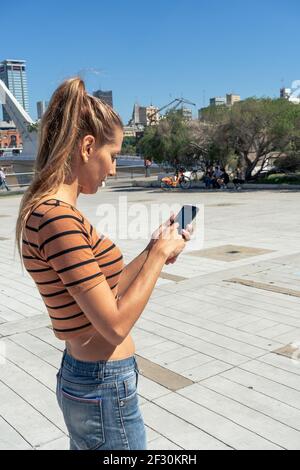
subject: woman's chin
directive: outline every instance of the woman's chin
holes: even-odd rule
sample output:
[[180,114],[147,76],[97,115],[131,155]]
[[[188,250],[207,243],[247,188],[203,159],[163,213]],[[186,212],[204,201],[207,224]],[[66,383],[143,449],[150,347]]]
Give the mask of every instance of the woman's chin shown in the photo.
[[92,194],[96,193],[98,188],[94,189],[96,188],[86,187],[82,187],[80,191],[81,194]]
[[81,186],[80,193],[85,194],[93,194],[97,193],[98,190],[101,189],[101,188],[103,184],[102,179],[101,181],[96,183],[92,186],[93,185],[87,186]]

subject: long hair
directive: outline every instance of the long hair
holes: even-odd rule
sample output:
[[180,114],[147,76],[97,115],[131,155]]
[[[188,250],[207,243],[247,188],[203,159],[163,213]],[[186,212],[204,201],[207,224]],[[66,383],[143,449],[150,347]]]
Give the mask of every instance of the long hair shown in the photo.
[[30,185],[24,194],[21,201],[16,226],[16,242],[19,254],[22,262],[21,240],[27,219],[35,205],[45,196],[53,194],[71,173],[71,157],[76,146],[85,135],[93,135],[100,146],[113,142],[116,128],[124,129],[121,118],[110,106],[86,92],[83,80],[77,76],[66,80],[54,91],[47,109],[42,118],[39,129],[39,141],[33,179]]

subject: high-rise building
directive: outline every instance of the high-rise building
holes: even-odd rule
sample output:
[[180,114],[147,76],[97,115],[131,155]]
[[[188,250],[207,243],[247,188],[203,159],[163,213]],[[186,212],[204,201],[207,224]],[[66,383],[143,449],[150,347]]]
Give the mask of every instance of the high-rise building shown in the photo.
[[98,90],[93,92],[93,96],[97,97],[98,98],[102,101],[109,105],[109,106],[113,107],[113,100],[112,91],[110,90],[108,91]]
[[199,109],[198,112],[198,120],[202,120],[201,119],[203,115],[203,110],[207,109],[205,108],[207,107],[203,107]]
[[48,106],[48,101],[38,101],[37,104],[37,113],[38,119],[41,119],[46,110]]
[[146,126],[147,124],[147,108],[139,105],[139,104],[136,103],[134,106],[131,120],[130,121],[130,125],[141,125]]
[[123,130],[124,136],[125,137],[135,137],[136,135],[136,131],[137,129],[133,126],[124,126]]
[[192,110],[188,108],[184,108],[183,106],[180,111],[182,112],[182,116],[184,120],[189,121],[191,121],[193,117],[192,112]]
[[210,106],[214,106],[225,105],[226,103],[226,99],[223,97],[212,97],[214,98],[210,98]]
[[234,94],[226,94],[226,103],[228,106],[232,106],[235,102],[239,102],[241,98],[240,99],[240,95]]
[[[12,60],[8,59],[0,62],[0,78],[4,83],[27,113],[29,112],[28,93],[27,85],[26,68],[26,61],[22,60]],[[3,113],[3,121],[9,121],[12,120],[4,108],[2,105]]]

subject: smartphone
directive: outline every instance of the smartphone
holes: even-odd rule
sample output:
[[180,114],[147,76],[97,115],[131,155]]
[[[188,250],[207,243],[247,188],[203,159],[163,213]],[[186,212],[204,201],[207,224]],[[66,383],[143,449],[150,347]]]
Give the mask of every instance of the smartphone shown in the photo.
[[178,231],[180,234],[183,228],[185,230],[187,225],[192,223],[192,222],[196,216],[199,210],[200,209],[196,206],[192,205],[183,205],[181,209],[177,215],[174,220],[174,223],[179,222]]

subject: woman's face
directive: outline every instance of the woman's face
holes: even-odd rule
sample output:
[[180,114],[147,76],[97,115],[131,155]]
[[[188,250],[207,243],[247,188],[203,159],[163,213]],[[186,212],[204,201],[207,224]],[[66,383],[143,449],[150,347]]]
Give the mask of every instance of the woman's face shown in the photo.
[[96,193],[98,189],[106,179],[109,176],[114,176],[116,173],[116,155],[120,154],[123,140],[123,132],[121,128],[116,128],[115,133],[114,142],[98,147],[94,137],[90,135],[84,137],[80,146],[80,162],[78,166],[78,183],[80,186],[80,193],[91,194]]

